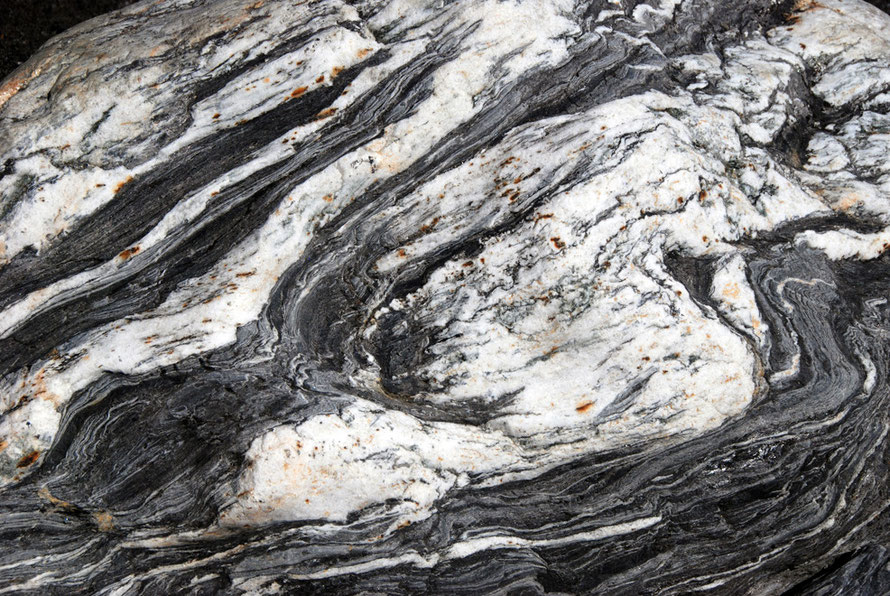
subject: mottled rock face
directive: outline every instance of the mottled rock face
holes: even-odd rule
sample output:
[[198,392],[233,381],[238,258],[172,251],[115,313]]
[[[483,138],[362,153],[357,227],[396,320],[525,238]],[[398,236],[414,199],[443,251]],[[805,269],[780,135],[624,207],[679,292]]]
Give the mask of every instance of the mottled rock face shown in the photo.
[[888,358],[890,331],[890,17],[859,0],[781,3],[769,0],[437,1],[159,0],[90,21],[55,39],[0,85],[0,537],[0,593],[606,593],[882,593],[888,591]]

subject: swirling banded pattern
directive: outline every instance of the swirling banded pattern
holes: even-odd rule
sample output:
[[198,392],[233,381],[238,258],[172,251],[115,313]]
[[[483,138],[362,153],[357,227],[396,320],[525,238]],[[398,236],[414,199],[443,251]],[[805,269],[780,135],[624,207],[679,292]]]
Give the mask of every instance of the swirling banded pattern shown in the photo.
[[888,590],[888,367],[890,248],[890,17],[858,0],[713,2],[704,0],[234,1],[147,0],[58,36],[0,85],[0,531],[0,593],[337,593],[874,594]]

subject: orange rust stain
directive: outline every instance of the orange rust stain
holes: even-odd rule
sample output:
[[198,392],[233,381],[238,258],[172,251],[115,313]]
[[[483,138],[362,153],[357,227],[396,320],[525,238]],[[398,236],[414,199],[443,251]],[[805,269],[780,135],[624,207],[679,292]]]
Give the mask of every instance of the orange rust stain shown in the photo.
[[292,98],[296,98],[300,96],[307,91],[308,87],[306,86],[302,86],[298,88],[291,92],[290,97]]
[[35,450],[23,456],[19,460],[16,465],[17,468],[23,468],[28,467],[35,463],[39,457],[40,453]]
[[553,244],[558,251],[566,246],[565,242],[560,239],[560,237],[555,236],[550,238],[550,240]]
[[133,177],[129,175],[126,179],[120,182],[114,187],[113,192],[116,193],[120,191],[125,185],[132,181]]
[[30,80],[30,78],[23,76],[19,76],[11,79],[0,88],[0,106],[4,105],[9,99],[21,90]]
[[[31,384],[33,388],[33,397],[49,401],[58,406],[58,396],[50,392],[47,387],[44,377],[45,373],[45,369],[41,369],[39,373],[35,377]],[[52,353],[50,353],[50,357],[52,357]]]
[[315,80],[316,83],[322,83],[325,79],[324,73]]
[[362,49],[357,52],[357,57],[361,59],[362,58],[363,58],[373,51],[373,49],[371,48],[364,48],[366,49]]
[[114,530],[114,518],[109,512],[105,511],[93,512],[93,517],[100,531],[107,532]]
[[123,260],[127,260],[136,254],[142,249],[137,245],[120,252],[118,256]]
[[848,210],[858,204],[860,200],[856,194],[851,193],[844,196],[838,205],[838,208],[844,211]]
[[8,447],[8,443],[6,440],[0,439],[0,452],[2,452]]
[[593,407],[594,403],[589,401],[583,403],[579,405],[575,408],[578,413],[585,413]]
[[827,8],[826,6],[815,0],[797,0],[794,5],[793,10],[797,12],[804,12],[808,10],[820,8]]
[[736,299],[739,298],[740,292],[739,286],[735,283],[731,283],[724,287],[722,294],[724,297]]
[[9,79],[0,88],[0,108],[10,99],[15,95],[33,79],[40,75],[47,63],[45,60],[32,71]]
[[249,277],[255,275],[255,271],[250,271],[248,272],[241,272],[236,274],[236,277],[240,277],[242,278]]
[[63,509],[76,509],[76,507],[72,504],[56,497],[51,494],[46,486],[42,486],[37,492],[38,496],[56,506]]
[[437,225],[441,218],[437,216],[428,224],[422,225],[420,229],[422,233],[428,233],[433,230],[436,225]]
[[330,107],[320,112],[316,115],[316,119],[323,119],[332,116],[338,109],[334,107]]
[[333,66],[331,73],[331,77],[332,79],[339,75],[344,69],[343,67],[339,66],[335,66],[334,68]]
[[220,113],[215,113],[212,117],[213,120],[219,119],[221,115]]
[[398,249],[397,253],[399,257],[406,257],[407,255],[406,251],[403,249]]

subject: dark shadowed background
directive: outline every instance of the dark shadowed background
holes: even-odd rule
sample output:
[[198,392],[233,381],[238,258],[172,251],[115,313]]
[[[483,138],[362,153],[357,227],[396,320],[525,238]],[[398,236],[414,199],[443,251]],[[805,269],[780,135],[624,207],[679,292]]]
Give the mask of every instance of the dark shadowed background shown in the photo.
[[[0,78],[4,77],[30,56],[49,38],[80,22],[107,12],[135,3],[138,0],[0,0]],[[890,14],[890,0],[867,0],[872,4]]]
[[37,50],[46,40],[80,22],[110,11],[135,3],[138,0],[0,0],[0,78],[4,77]]

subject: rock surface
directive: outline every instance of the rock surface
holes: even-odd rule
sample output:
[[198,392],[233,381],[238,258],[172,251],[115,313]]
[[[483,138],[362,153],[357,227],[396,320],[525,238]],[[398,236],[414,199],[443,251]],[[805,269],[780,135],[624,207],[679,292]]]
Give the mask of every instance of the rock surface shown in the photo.
[[0,534],[0,593],[437,593],[748,593],[878,594],[890,590],[888,538],[888,366],[890,327],[890,17],[859,0],[775,1],[372,0],[341,2],[159,0],[98,18],[57,37],[0,85]]

